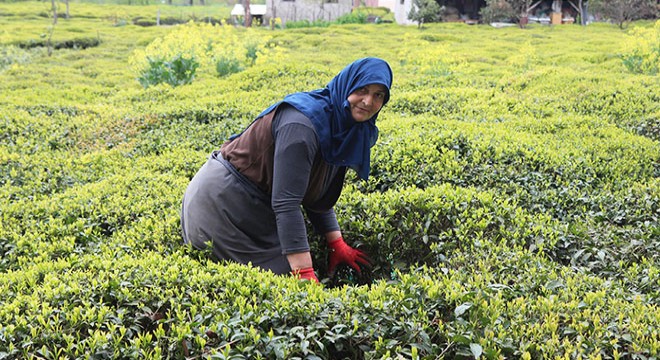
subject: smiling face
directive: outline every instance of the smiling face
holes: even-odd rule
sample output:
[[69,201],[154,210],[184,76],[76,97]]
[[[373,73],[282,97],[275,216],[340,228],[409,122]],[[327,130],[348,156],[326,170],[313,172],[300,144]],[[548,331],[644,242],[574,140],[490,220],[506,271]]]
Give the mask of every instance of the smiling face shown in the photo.
[[363,122],[370,119],[382,108],[387,92],[387,88],[380,84],[372,84],[359,88],[348,96],[348,101],[350,105],[350,108],[353,119],[358,122]]

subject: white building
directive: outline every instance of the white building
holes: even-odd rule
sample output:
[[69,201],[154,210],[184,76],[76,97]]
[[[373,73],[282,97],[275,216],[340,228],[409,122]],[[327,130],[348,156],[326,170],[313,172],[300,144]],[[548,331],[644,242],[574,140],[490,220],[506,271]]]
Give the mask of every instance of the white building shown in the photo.
[[378,0],[376,6],[383,7],[390,9],[390,10],[394,14],[396,2],[399,0]]
[[[252,20],[263,24],[263,19],[267,12],[267,6],[260,4],[250,4],[249,7]],[[245,7],[241,4],[236,4],[233,8],[230,14],[235,24],[243,24],[242,18],[245,16]]]
[[272,18],[280,18],[285,25],[287,21],[299,21],[306,20],[311,22],[318,21],[331,21],[335,20],[341,16],[350,13],[355,5],[353,0],[266,0],[267,12],[267,17]]
[[395,0],[394,8],[394,12],[395,22],[402,25],[410,25],[417,24],[417,22],[414,22],[408,19],[408,15],[413,5],[413,0]]

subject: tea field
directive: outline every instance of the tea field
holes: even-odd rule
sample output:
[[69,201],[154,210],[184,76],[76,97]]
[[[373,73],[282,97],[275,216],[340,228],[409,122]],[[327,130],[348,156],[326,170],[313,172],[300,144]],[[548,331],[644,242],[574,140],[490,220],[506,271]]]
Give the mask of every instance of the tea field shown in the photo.
[[[606,23],[554,26],[531,25],[526,29],[445,23],[406,27],[393,24],[350,24],[290,29],[273,26],[246,29],[223,25],[228,8],[71,4],[69,20],[61,15],[53,26],[49,2],[0,3],[0,359],[159,359],[660,359],[660,22],[635,23],[623,31]],[[370,180],[361,182],[351,171],[336,210],[347,241],[371,254],[375,266],[361,275],[344,271],[335,279],[327,278],[324,246],[317,235],[309,235],[322,286],[274,275],[249,266],[220,263],[182,244],[179,229],[180,202],[186,185],[211,152],[265,108],[289,93],[322,87],[345,65],[366,55],[387,59],[394,71],[392,98],[379,117],[380,139],[374,148]],[[162,18],[177,18],[184,24],[152,26],[159,8]]]

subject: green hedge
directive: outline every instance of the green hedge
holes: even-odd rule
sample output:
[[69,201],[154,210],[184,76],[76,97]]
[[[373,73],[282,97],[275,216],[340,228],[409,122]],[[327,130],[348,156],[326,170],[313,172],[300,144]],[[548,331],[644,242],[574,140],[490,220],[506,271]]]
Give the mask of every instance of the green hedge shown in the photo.
[[[611,283],[558,269],[550,263],[522,250],[495,247],[480,250],[452,261],[460,268],[424,269],[412,274],[402,274],[395,283],[380,282],[371,286],[330,289],[298,282],[290,278],[273,276],[244,266],[201,262],[182,252],[166,255],[158,252],[142,251],[139,263],[130,255],[85,255],[25,267],[20,275],[7,273],[0,286],[11,298],[4,301],[0,316],[12,322],[0,329],[9,357],[37,356],[44,357],[171,357],[210,356],[220,358],[370,358],[423,357],[471,358],[480,355],[487,358],[510,357],[516,358],[563,357],[591,354],[637,358],[657,352],[658,318],[653,316],[655,310],[638,297],[627,298],[626,291]],[[491,266],[499,264],[497,272]]]

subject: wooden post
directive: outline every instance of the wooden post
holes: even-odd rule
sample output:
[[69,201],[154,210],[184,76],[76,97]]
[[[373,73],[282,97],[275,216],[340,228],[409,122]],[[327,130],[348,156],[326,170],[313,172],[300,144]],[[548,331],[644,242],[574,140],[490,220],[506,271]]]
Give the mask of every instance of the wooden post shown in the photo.
[[552,6],[551,20],[551,24],[554,25],[561,24],[562,22],[562,10],[563,4],[562,0],[554,0]]

